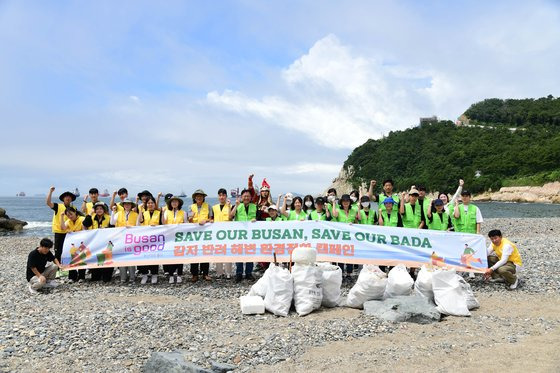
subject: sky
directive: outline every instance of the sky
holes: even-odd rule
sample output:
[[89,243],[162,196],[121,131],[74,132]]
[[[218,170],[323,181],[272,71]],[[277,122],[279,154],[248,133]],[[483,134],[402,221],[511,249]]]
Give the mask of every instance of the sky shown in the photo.
[[51,184],[61,191],[79,187],[83,193],[91,187],[112,191],[124,186],[134,193],[146,188],[153,192],[190,193],[201,187],[212,197],[219,188],[245,187],[248,174],[254,174],[257,185],[266,177],[273,195],[289,192],[318,194],[327,188],[353,149],[368,140],[417,125],[420,117],[435,115],[453,121],[475,102],[488,98],[522,98],[560,95],[560,1],[284,1],[65,1],[49,2],[0,0],[0,175],[0,195],[8,196],[24,190],[28,195],[46,193]]

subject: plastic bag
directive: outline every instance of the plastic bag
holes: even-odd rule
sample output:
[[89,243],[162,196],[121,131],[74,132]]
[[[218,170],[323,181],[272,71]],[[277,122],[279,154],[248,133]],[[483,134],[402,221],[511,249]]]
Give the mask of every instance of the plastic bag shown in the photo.
[[458,316],[471,316],[466,301],[465,292],[459,280],[460,276],[457,276],[455,270],[450,270],[448,271],[437,271],[432,274],[432,281],[434,296],[434,300],[437,306],[437,308],[442,314]]
[[268,286],[269,276],[271,267],[273,267],[272,263],[266,271],[265,271],[263,275],[257,282],[252,285],[247,295],[249,296],[253,296],[257,295],[262,297],[264,298],[265,297]]
[[467,306],[468,309],[470,310],[481,307],[479,303],[475,297],[473,292],[469,283],[466,282],[464,278],[458,275],[455,276],[457,276],[462,288]]
[[317,265],[321,272],[322,278],[321,286],[323,294],[322,305],[326,307],[335,307],[339,305],[341,294],[342,275],[342,271],[340,267],[329,263],[320,263]]
[[417,276],[416,280],[414,284],[414,292],[419,295],[429,300],[433,301],[434,297],[432,282],[432,277],[433,271],[428,270],[425,266],[422,266]]
[[352,287],[347,296],[346,305],[353,308],[363,308],[363,303],[370,300],[378,299],[382,299],[384,294],[387,283],[387,275],[379,269],[379,267],[372,265],[364,265],[363,269],[361,270],[355,285]]
[[247,315],[252,314],[263,314],[265,311],[265,306],[263,300],[260,296],[240,296],[240,305],[242,313]]
[[292,252],[292,262],[296,264],[306,265],[310,265],[315,264],[316,260],[317,253],[315,249],[308,247],[296,247]]
[[389,271],[387,285],[384,297],[387,298],[404,295],[405,296],[410,295],[414,284],[414,281],[403,264],[399,264],[393,268]]
[[301,265],[295,264],[292,269],[292,273],[294,284],[294,303],[297,313],[301,316],[307,315],[313,311],[320,308],[322,301],[323,294],[322,293],[321,283],[322,277],[321,272],[317,266],[313,265]]
[[293,297],[293,280],[292,276],[288,270],[277,266],[273,264],[271,264],[268,270],[270,270],[268,278],[268,286],[264,300],[265,309],[277,316],[287,316],[290,309]]

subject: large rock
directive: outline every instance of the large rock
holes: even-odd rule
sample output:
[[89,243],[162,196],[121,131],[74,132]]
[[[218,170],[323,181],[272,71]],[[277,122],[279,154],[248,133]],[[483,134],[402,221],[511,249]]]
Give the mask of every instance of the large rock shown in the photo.
[[28,224],[27,222],[16,219],[12,219],[5,217],[0,217],[0,230],[18,231],[22,230],[24,226]]
[[172,352],[154,352],[145,364],[143,368],[143,372],[148,373],[212,373],[212,371],[186,361],[182,353],[177,351]]
[[5,209],[1,208],[0,209],[0,218],[3,217],[7,217],[6,214],[6,213]]
[[381,319],[393,322],[413,322],[423,324],[439,321],[441,317],[440,313],[433,304],[424,298],[419,296],[400,296],[380,301],[372,300],[364,303],[364,311],[366,315],[374,316]]

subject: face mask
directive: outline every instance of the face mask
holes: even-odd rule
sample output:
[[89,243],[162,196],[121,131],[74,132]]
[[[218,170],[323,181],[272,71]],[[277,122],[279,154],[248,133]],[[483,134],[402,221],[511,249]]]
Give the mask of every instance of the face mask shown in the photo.
[[305,204],[306,207],[310,207],[314,204],[310,201],[306,201]]
[[363,202],[361,203],[362,207],[367,208],[369,208],[370,204],[369,202]]
[[335,201],[336,197],[332,195],[329,195],[328,197],[328,201],[331,203]]
[[288,198],[289,199],[286,199],[287,204],[291,204],[292,203],[292,199]]
[[353,203],[357,201],[357,198],[355,196],[351,196],[350,198]]

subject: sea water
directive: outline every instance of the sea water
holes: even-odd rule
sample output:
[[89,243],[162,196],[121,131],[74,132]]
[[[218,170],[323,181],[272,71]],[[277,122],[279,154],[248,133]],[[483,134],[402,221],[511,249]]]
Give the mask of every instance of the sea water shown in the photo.
[[[53,210],[48,207],[45,202],[45,197],[0,197],[0,207],[5,209],[7,216],[28,222],[23,231],[16,233],[3,233],[7,235],[42,236],[47,236],[51,235],[51,226]],[[484,218],[526,218],[549,217],[560,217],[560,204],[522,203],[488,202],[476,202],[475,204],[479,207]],[[219,202],[216,197],[207,197],[206,200],[211,206]],[[183,198],[184,202],[183,209],[186,209],[192,202],[192,198]],[[80,210],[83,199],[81,196],[73,204]],[[110,198],[100,198],[100,200],[109,203]],[[59,202],[57,197],[53,196],[53,202]],[[162,196],[160,206],[164,205]],[[235,203],[233,198],[231,203]],[[371,208],[376,208],[375,204]]]

